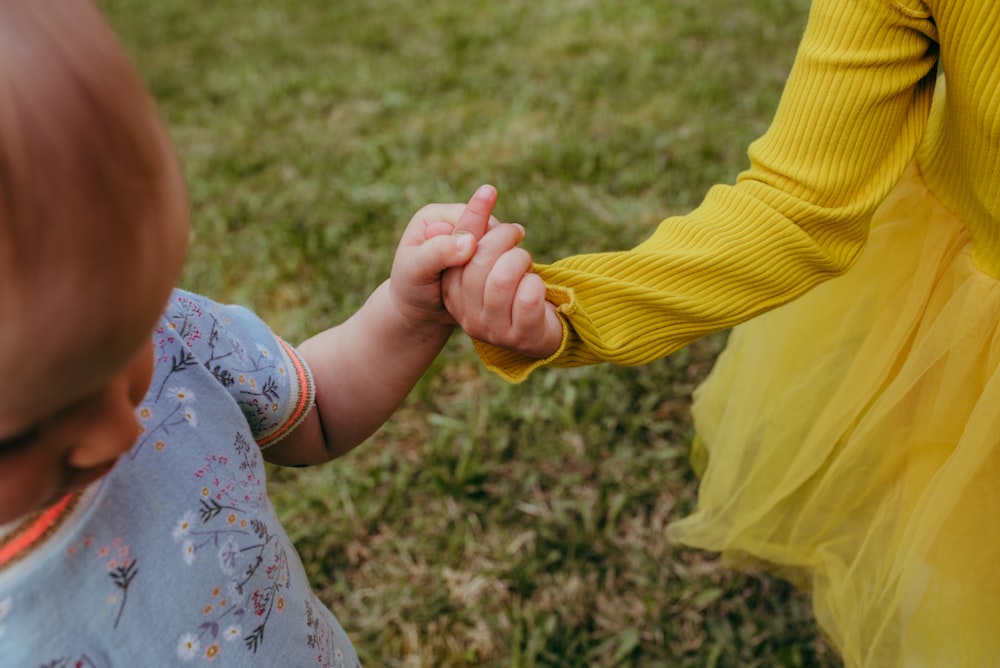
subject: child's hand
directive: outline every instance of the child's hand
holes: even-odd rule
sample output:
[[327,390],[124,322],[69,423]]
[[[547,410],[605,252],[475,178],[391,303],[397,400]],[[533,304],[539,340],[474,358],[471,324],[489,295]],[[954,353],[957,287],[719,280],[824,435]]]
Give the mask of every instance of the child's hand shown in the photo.
[[491,186],[482,186],[467,204],[431,204],[420,209],[409,222],[398,245],[391,272],[390,287],[391,298],[397,309],[411,322],[432,322],[454,326],[455,321],[448,313],[442,301],[442,272],[447,268],[462,265],[474,256],[478,239],[488,228],[501,225],[491,215],[496,199],[496,192]]
[[[472,215],[467,211],[456,224],[456,233],[468,232],[479,238],[475,255],[463,266],[458,262],[445,272],[443,280],[444,303],[453,318],[471,337],[534,358],[546,358],[555,353],[562,341],[563,330],[554,305],[546,300],[546,290],[543,280],[533,272],[531,255],[518,245],[525,236],[524,228],[516,224],[486,224],[484,217]],[[495,203],[496,192],[490,188],[491,197],[490,210]],[[478,201],[475,196],[470,202],[469,209]]]

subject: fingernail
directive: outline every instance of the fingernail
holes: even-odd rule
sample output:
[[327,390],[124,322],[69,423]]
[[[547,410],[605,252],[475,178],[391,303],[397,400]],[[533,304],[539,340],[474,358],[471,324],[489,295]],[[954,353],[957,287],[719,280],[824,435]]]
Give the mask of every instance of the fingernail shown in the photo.
[[495,191],[492,185],[484,184],[479,187],[475,193],[475,197],[479,199],[490,199]]
[[512,224],[520,230],[522,239],[526,236],[526,230],[521,224],[515,223]]

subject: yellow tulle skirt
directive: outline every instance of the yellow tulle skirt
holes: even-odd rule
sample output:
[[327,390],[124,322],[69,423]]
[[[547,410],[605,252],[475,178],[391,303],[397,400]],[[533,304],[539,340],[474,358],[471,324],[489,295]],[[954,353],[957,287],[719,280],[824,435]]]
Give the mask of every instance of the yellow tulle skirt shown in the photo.
[[1000,666],[1000,280],[979,270],[971,258],[971,241],[960,220],[940,205],[913,166],[876,214],[868,245],[855,268],[792,303],[735,329],[708,380],[697,390],[693,409],[698,437],[693,458],[703,466],[697,510],[671,526],[670,535],[679,542],[725,554],[728,559],[765,566],[811,591],[817,620],[848,666]]

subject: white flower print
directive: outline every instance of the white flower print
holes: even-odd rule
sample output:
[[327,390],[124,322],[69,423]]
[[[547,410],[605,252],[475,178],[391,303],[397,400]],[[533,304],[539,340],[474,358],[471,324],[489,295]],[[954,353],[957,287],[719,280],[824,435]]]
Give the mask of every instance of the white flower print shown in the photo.
[[197,416],[195,412],[191,409],[186,409],[184,413],[184,418],[187,423],[192,427],[197,427]]
[[179,541],[189,535],[197,520],[197,515],[192,511],[187,511],[180,519],[174,529],[172,534],[175,541]]
[[227,595],[231,601],[243,603],[244,599],[244,594],[241,586],[236,578],[234,578],[227,584]]
[[187,633],[179,639],[176,651],[178,658],[185,661],[190,661],[196,658],[200,651],[200,642],[197,636],[191,633]]
[[244,361],[247,359],[246,351],[241,340],[230,334],[228,338],[232,351],[239,360]]
[[232,625],[227,628],[223,631],[222,636],[225,641],[229,642],[240,639],[243,634],[241,626],[237,625]]
[[220,569],[225,575],[231,575],[235,572],[240,552],[240,547],[232,538],[228,538],[221,546],[218,553],[218,558]]
[[196,548],[192,540],[185,540],[182,546],[182,553],[185,564],[190,565],[194,563]]
[[257,344],[257,348],[258,350],[264,358],[270,358],[271,356],[270,350],[261,344]]
[[179,403],[184,404],[188,404],[194,401],[195,397],[193,392],[184,387],[173,386],[167,390],[167,395]]

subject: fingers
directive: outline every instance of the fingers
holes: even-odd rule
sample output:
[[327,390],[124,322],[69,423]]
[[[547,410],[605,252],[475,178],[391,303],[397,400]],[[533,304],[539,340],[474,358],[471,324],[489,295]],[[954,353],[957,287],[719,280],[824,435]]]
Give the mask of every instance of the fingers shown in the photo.
[[546,300],[546,287],[543,278],[532,272],[531,256],[517,247],[503,254],[494,266],[487,280],[484,301],[479,309],[452,314],[460,326],[472,337],[538,359],[546,358],[556,351],[562,340],[562,327],[553,305]]
[[546,289],[543,279],[535,273],[526,273],[518,285],[514,301],[511,308],[511,319],[514,331],[521,334],[535,331],[544,324],[546,297]]
[[469,262],[458,271],[445,273],[443,281],[443,293],[445,302],[452,314],[470,334],[478,338],[491,339],[500,336],[506,336],[511,327],[512,309],[523,278],[532,271],[532,257],[527,251],[517,246],[524,236],[524,230],[520,225],[500,224],[478,241],[475,254]]
[[[503,232],[491,238],[488,256],[494,259],[523,238],[523,228],[502,225],[491,216],[498,196],[494,187],[486,185],[480,187],[467,204],[431,204],[421,208],[410,220],[399,242],[391,271],[390,292],[394,303],[403,311],[410,313],[412,317],[438,321],[445,317],[452,326],[454,321],[445,310],[443,299],[450,292],[462,298],[461,282],[462,270],[445,271],[467,263],[475,256],[479,239],[489,230],[504,227]],[[485,278],[489,268],[481,265],[477,276]],[[480,301],[472,307],[481,308],[480,296],[471,301]]]
[[476,253],[469,262],[467,273],[471,276],[481,274],[484,281],[486,276],[492,269],[502,255],[516,246],[524,239],[525,233],[524,228],[518,224],[497,224],[478,240]]
[[443,234],[465,232],[472,233],[477,239],[482,237],[485,233],[500,224],[499,220],[492,215],[497,199],[497,190],[492,186],[487,184],[479,187],[467,204],[432,204],[424,206],[414,217],[410,224],[419,223],[422,227],[422,238],[412,241],[416,243]]
[[461,229],[456,229],[446,236],[443,230],[447,223],[440,223],[441,230],[433,233],[432,226],[428,226],[427,240],[423,244],[434,242],[442,249],[446,247],[444,239],[450,239],[454,244],[455,256],[448,260],[446,267],[453,267],[467,263],[461,279],[456,275],[446,276],[446,288],[450,285],[451,289],[460,290],[459,283],[482,285],[498,260],[504,253],[516,246],[524,237],[524,228],[517,224],[504,224],[497,222],[491,230],[478,241],[472,233]]
[[484,315],[492,321],[503,322],[512,322],[521,282],[532,269],[531,255],[523,249],[515,247],[503,253],[498,259],[489,273],[484,286],[483,309]]
[[512,306],[511,349],[536,359],[546,359],[557,351],[563,340],[563,325],[557,313],[555,305],[547,301],[545,283],[539,275],[530,272],[524,276],[518,288],[515,300]]
[[487,184],[479,187],[470,200],[455,224],[456,231],[466,231],[472,234],[477,239],[481,238],[496,222],[491,215],[497,201],[497,190],[492,186]]

